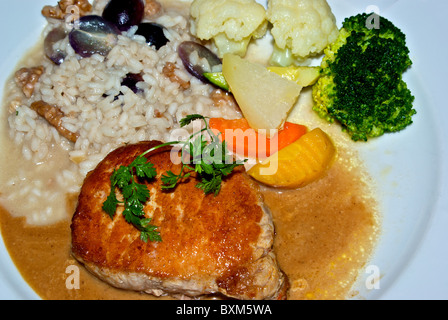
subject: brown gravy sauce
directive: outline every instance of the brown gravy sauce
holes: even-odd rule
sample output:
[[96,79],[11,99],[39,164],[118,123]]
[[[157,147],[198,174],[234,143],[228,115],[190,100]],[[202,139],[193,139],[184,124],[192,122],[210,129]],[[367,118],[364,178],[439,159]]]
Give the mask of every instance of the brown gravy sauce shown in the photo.
[[352,291],[352,287],[369,258],[373,250],[378,233],[379,224],[375,210],[376,205],[372,198],[366,198],[367,185],[360,177],[358,170],[350,171],[341,163],[337,161],[329,171],[326,177],[299,190],[280,192],[271,190],[264,192],[265,202],[272,210],[276,232],[274,247],[281,269],[286,273],[290,281],[289,299],[345,299],[358,293]]
[[[291,285],[287,299],[343,299],[357,294],[351,291],[359,273],[369,258],[374,246],[379,225],[375,209],[375,201],[369,196],[368,183],[363,176],[360,168],[351,168],[343,161],[337,160],[326,176],[318,181],[298,190],[281,191],[265,188],[261,189],[266,203],[271,209],[276,230],[274,248],[281,268],[287,275]],[[28,284],[44,299],[155,299],[147,294],[116,289],[106,284],[89,273],[70,255],[70,219],[48,226],[31,226],[26,224],[24,218],[14,218],[2,208],[0,216],[1,233],[12,259]],[[79,267],[80,289],[67,289],[66,284],[71,273],[67,268],[74,265]],[[70,212],[74,212],[74,201],[71,202]]]

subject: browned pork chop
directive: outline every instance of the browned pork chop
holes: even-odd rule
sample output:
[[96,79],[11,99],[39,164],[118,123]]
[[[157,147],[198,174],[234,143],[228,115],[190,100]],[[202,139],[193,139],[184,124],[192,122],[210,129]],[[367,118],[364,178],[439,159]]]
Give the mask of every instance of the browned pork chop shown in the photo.
[[142,242],[139,231],[125,221],[119,208],[113,220],[101,208],[110,190],[110,175],[121,165],[128,165],[140,154],[161,142],[153,141],[122,147],[110,153],[86,178],[82,187],[75,213],[72,220],[72,253],[89,270],[100,278],[116,287],[150,293],[156,295],[183,295],[194,297],[205,295],[218,294],[237,299],[277,299],[285,297],[286,280],[278,265],[272,249],[274,233],[273,223],[268,209],[264,207],[257,189],[242,170],[238,170],[225,180],[219,195],[204,195],[203,191],[195,187],[197,181],[194,177],[180,184],[172,191],[162,191],[160,177],[166,170],[179,171],[181,166],[174,165],[170,159],[170,146],[151,153],[147,156],[157,170],[158,178],[148,183],[151,198],[145,206],[145,214],[153,219],[151,223],[159,227],[162,242]]

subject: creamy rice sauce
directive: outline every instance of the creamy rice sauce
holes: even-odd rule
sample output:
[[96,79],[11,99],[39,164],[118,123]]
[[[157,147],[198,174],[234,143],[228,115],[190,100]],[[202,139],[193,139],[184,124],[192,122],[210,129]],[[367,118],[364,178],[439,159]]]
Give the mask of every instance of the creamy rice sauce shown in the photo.
[[[167,27],[170,41],[167,46],[156,54],[141,39],[130,34],[121,36],[117,45],[107,58],[100,56],[78,60],[66,42],[59,44],[68,50],[69,55],[63,65],[57,66],[43,56],[42,42],[19,63],[18,67],[44,65],[46,71],[36,87],[34,95],[29,99],[25,98],[12,78],[6,85],[0,138],[4,149],[2,163],[0,199],[3,208],[0,217],[3,238],[14,261],[26,280],[41,297],[47,299],[129,299],[152,298],[144,294],[125,292],[109,287],[86,272],[70,255],[70,222],[79,189],[85,176],[110,151],[122,144],[154,139],[169,141],[171,131],[178,126],[177,121],[188,114],[197,113],[213,117],[238,118],[242,115],[234,105],[215,105],[210,97],[213,88],[192,77],[182,67],[175,48],[181,41],[189,40],[187,10],[172,1],[162,1],[166,13],[155,21]],[[356,294],[351,291],[359,272],[368,260],[373,249],[378,232],[379,224],[375,201],[370,188],[372,184],[363,167],[358,161],[352,142],[345,137],[337,126],[329,126],[310,111],[311,93],[305,89],[289,120],[313,127],[320,127],[330,134],[338,148],[338,159],[325,178],[300,190],[280,191],[267,188],[262,189],[266,204],[271,208],[276,229],[275,250],[281,267],[289,278],[291,286],[288,299],[341,299]],[[68,116],[64,120],[64,126],[81,135],[76,143],[69,142],[28,107],[31,102],[41,100],[60,106]],[[130,72],[144,74],[144,82],[139,84],[144,93],[143,98],[119,85],[122,77]],[[163,67],[168,61],[178,66],[178,76],[189,81],[192,85],[187,91],[161,76]],[[77,265],[81,268],[81,289],[67,290],[65,283],[67,277],[66,266]],[[101,12],[107,1],[96,1],[93,12]],[[54,25],[44,29],[44,36]],[[119,92],[124,93],[114,101]]]

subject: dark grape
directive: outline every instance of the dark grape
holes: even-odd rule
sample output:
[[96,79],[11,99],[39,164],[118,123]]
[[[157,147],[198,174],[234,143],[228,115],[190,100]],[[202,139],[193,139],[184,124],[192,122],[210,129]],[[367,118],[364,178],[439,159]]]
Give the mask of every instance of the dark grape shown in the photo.
[[[194,76],[203,81],[207,83],[209,81],[202,75],[207,72],[212,72],[212,68],[223,63],[221,61],[214,53],[204,46],[198,43],[191,41],[187,41],[180,44],[178,48],[178,53],[186,69]],[[199,63],[191,60],[191,54],[197,51],[199,58],[204,58],[208,61],[208,66]]]
[[[144,91],[135,85],[139,82],[144,81],[143,77],[141,73],[138,74],[134,73],[129,73],[122,79],[121,84],[123,86],[125,86],[132,90],[134,93],[139,94],[143,92]],[[119,94],[113,97],[115,102],[119,97],[123,95],[123,93],[119,91]],[[109,96],[106,94],[103,94],[104,99],[105,98]]]
[[121,31],[127,31],[131,27],[140,24],[143,18],[144,14],[144,9],[145,3],[141,0],[111,0],[106,6],[101,16],[106,20],[112,23]]
[[165,36],[163,31],[164,27],[158,24],[154,23],[141,23],[138,27],[136,34],[140,35],[145,37],[146,41],[150,46],[154,46],[157,50],[168,43],[168,39]]
[[68,35],[67,31],[63,28],[55,28],[48,33],[44,40],[44,51],[47,57],[55,63],[55,64],[60,65],[64,60],[67,55],[65,51],[58,49],[54,49],[54,44],[59,41],[63,39]]
[[106,56],[116,43],[117,41],[117,36],[120,32],[114,25],[99,16],[92,15],[82,17],[75,23],[75,27],[69,34],[69,40],[70,44],[77,54],[81,55],[83,57],[89,57],[96,53]]
[[141,74],[129,73],[123,79],[121,83],[121,85],[126,86],[131,89],[134,93],[138,93],[141,92],[141,89],[137,88],[136,84],[139,82],[144,81],[142,76]]

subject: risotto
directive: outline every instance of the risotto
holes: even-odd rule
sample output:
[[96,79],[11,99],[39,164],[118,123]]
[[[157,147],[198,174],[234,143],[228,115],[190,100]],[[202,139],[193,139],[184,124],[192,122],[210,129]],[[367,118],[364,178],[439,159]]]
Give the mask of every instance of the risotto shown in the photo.
[[[9,109],[9,134],[14,143],[21,145],[23,158],[46,168],[38,169],[58,172],[50,182],[37,179],[32,171],[22,171],[13,179],[6,182],[9,187],[20,192],[8,192],[6,206],[9,210],[20,200],[30,203],[21,203],[22,211],[33,211],[29,222],[39,224],[64,217],[64,213],[53,213],[53,202],[58,199],[64,199],[66,194],[77,192],[87,172],[91,171],[104,156],[120,145],[146,140],[169,141],[171,131],[179,126],[178,121],[187,115],[196,113],[211,117],[239,118],[241,114],[235,105],[212,99],[213,88],[194,77],[185,70],[177,53],[177,48],[181,42],[191,40],[187,17],[179,14],[179,10],[164,8],[163,14],[158,16],[152,21],[165,27],[164,33],[169,42],[158,50],[146,44],[144,36],[136,35],[134,27],[118,36],[118,42],[106,57],[98,54],[80,60],[66,37],[56,44],[67,53],[63,64],[57,65],[42,55],[33,63],[43,66],[44,71],[35,85],[32,97],[28,99],[12,78],[7,85]],[[78,136],[74,144],[65,138],[30,106],[38,100],[58,107],[63,114],[61,125],[70,132],[76,132]],[[143,81],[137,82],[138,94],[121,82],[129,74],[140,74]],[[67,154],[70,160],[62,171],[50,166],[61,166],[59,161],[47,161],[56,155],[59,148]],[[43,37],[66,21],[50,19],[43,33]],[[99,0],[94,3],[91,14],[100,14],[107,4],[107,0]],[[165,70],[170,65],[176,81]],[[37,212],[34,203],[40,203],[41,209]],[[182,88],[182,83],[188,83],[188,89]],[[25,180],[26,186],[18,187]],[[18,211],[16,206],[13,211]]]

